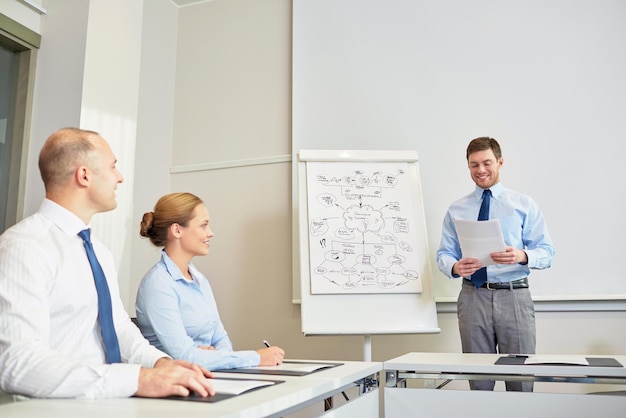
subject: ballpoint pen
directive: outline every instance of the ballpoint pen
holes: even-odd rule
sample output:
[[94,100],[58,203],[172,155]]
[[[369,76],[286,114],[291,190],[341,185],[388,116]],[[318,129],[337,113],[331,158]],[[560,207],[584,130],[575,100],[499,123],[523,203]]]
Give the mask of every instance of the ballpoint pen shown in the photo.
[[270,346],[269,342],[267,340],[263,340],[263,344],[267,347],[269,348]]

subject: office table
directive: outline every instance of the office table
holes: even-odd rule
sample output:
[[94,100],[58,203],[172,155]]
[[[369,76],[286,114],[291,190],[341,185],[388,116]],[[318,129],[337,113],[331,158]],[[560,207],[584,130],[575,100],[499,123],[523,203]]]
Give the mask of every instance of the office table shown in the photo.
[[[409,353],[384,362],[383,367],[386,381],[384,390],[385,418],[404,417],[422,412],[439,416],[490,417],[547,417],[560,416],[588,418],[594,416],[622,418],[626,416],[626,396],[615,396],[600,394],[585,394],[563,393],[449,390],[445,385],[450,380],[472,380],[521,381],[604,384],[626,385],[626,367],[603,367],[555,364],[523,365],[494,364],[502,355],[496,354],[429,353]],[[418,379],[424,381],[424,388],[409,388],[406,383],[412,379]],[[612,358],[626,366],[626,356],[587,356],[597,358]],[[435,389],[433,382],[443,379],[444,383]],[[568,356],[553,356],[559,358]]]
[[78,417],[101,418],[169,418],[183,416],[188,418],[199,417],[229,417],[233,418],[286,416],[316,403],[321,402],[352,388],[358,388],[358,396],[343,404],[324,412],[327,416],[340,417],[379,417],[378,375],[382,368],[382,363],[370,362],[346,362],[342,365],[303,376],[294,376],[230,373],[215,373],[216,377],[281,380],[285,382],[212,403],[163,399],[130,398],[89,400],[73,399],[36,399],[0,405],[0,418],[55,418]]

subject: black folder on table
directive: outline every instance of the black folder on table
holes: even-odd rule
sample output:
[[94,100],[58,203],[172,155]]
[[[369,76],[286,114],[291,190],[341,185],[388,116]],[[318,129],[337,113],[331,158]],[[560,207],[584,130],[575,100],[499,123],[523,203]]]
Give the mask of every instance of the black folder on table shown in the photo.
[[[203,397],[196,394],[192,394],[187,397],[179,396],[170,396],[163,399],[189,401],[213,403],[238,396],[258,390],[271,387],[284,382],[284,380],[253,379],[225,378],[220,377],[211,379],[215,383],[216,392],[214,396]],[[217,385],[218,382],[228,383],[229,381],[233,383],[240,383],[239,388],[232,388],[222,393]]]
[[[607,357],[585,357],[587,361],[591,367],[625,367],[619,362],[613,358]],[[494,363],[500,365],[525,365],[525,362],[528,356],[522,355],[510,355],[501,357]],[[579,366],[583,367],[587,367],[586,365],[576,364],[562,363],[560,364]],[[559,363],[545,363],[544,365],[555,365]],[[541,363],[534,363],[534,365],[542,365]]]

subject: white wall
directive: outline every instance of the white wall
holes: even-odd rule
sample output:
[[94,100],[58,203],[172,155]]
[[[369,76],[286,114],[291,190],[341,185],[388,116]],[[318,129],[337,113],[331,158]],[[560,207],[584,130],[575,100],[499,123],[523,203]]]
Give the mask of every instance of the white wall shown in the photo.
[[134,305],[137,287],[141,278],[159,256],[159,250],[151,245],[149,241],[139,236],[139,224],[145,212],[151,211],[158,198],[171,191],[171,181],[170,170],[172,158],[174,100],[178,23],[178,8],[169,0],[152,0],[144,2],[144,14],[141,59],[141,75],[139,85],[139,101],[135,169],[134,205],[132,223],[129,229],[132,258],[130,276],[125,280],[126,288],[122,289],[122,295],[129,312],[134,316]]

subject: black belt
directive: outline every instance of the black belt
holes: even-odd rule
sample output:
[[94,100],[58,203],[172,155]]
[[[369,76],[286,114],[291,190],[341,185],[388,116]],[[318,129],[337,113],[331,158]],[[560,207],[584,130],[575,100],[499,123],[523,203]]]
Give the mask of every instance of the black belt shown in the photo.
[[[487,282],[480,286],[482,288],[486,288],[492,290],[502,290],[506,289],[507,290],[514,289],[527,288],[529,287],[528,282],[526,277],[521,279],[510,282]],[[464,279],[464,283],[469,285],[474,286],[471,280],[467,279]]]

